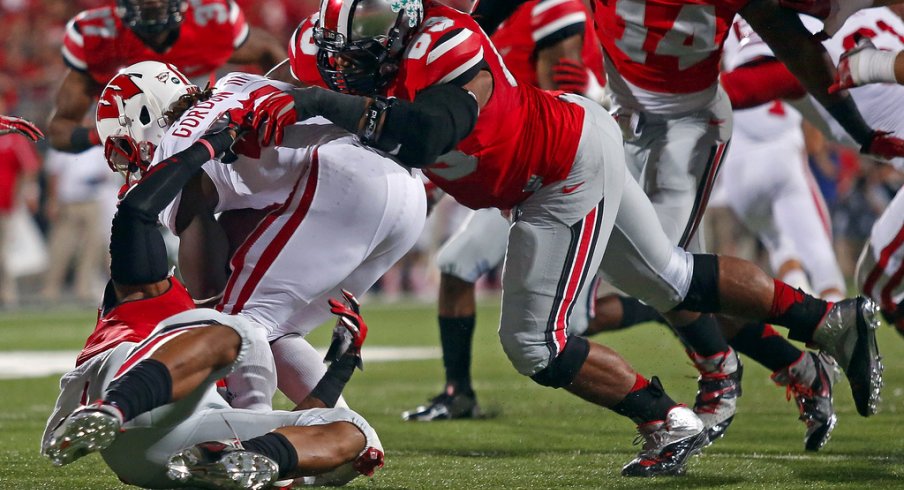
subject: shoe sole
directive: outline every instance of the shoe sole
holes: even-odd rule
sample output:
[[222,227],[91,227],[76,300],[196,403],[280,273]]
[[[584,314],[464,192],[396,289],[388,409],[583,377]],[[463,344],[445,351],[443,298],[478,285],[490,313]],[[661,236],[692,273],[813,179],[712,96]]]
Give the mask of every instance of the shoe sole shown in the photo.
[[88,454],[106,449],[113,443],[119,431],[115,422],[108,415],[97,412],[92,413],[86,412],[66,422],[60,434],[55,434],[46,453],[56,467],[67,465]]
[[882,374],[884,369],[876,340],[876,331],[879,325],[877,314],[877,305],[871,300],[864,298],[858,298],[858,312],[857,320],[858,338],[846,374],[850,384],[857,411],[862,416],[867,417],[877,413],[883,384]]
[[187,484],[209,488],[229,490],[258,490],[267,488],[276,480],[278,473],[278,467],[272,460],[262,455],[248,451],[235,451],[224,454],[218,461],[207,464],[199,464],[198,455],[193,448],[188,448],[172,456],[167,464],[167,476],[172,480]]
[[805,438],[805,450],[813,452],[819,451],[830,440],[832,432],[837,424],[837,417],[834,413],[822,428]]

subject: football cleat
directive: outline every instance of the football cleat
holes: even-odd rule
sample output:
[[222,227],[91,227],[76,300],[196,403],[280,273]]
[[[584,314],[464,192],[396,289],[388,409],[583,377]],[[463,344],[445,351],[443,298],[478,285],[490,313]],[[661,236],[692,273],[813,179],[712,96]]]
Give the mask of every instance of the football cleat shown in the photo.
[[834,359],[824,353],[805,352],[798,361],[784,369],[776,372],[771,376],[776,384],[787,387],[787,396],[789,400],[793,396],[800,413],[800,419],[807,426],[804,441],[806,451],[818,451],[828,442],[837,421],[833,403],[833,386],[840,376],[837,364]]
[[847,376],[858,413],[862,416],[867,417],[877,412],[883,383],[882,376],[883,369],[876,339],[876,330],[879,324],[877,316],[878,304],[863,296],[841,301],[834,304],[813,334],[813,343],[834,358]]
[[279,469],[277,463],[264,455],[244,449],[239,441],[214,441],[201,443],[183,450],[173,455],[167,463],[167,476],[172,480],[195,487],[231,490],[258,490],[269,488],[278,479]]
[[737,400],[742,394],[740,383],[743,371],[743,367],[736,353],[732,348],[725,352],[705,358],[692,352],[688,352],[700,375],[698,382],[698,389],[693,410],[705,425],[709,444],[724,435],[728,427],[732,423],[736,410]]
[[55,429],[47,446],[44,450],[44,455],[49,458],[55,466],[64,466],[88,454],[106,449],[113,443],[123,424],[122,414],[116,407],[98,402],[94,404],[81,407],[73,412]]
[[639,440],[644,440],[643,449],[636,458],[623,467],[621,475],[633,477],[677,476],[684,475],[689,458],[698,453],[708,443],[707,432],[703,422],[693,411],[684,406],[679,405],[670,409],[665,421],[655,421],[638,426]]
[[410,411],[406,411],[402,413],[402,419],[408,421],[431,421],[457,419],[464,419],[481,418],[483,414],[476,400],[476,395],[472,392],[451,394],[444,392],[439,395],[431,399],[429,405],[422,405]]

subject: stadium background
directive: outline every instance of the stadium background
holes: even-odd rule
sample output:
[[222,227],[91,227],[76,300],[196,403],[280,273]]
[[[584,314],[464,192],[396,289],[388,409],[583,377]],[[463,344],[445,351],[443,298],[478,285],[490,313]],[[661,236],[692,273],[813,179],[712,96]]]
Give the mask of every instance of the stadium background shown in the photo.
[[[904,409],[904,343],[887,328],[879,336],[888,367],[882,414],[868,421],[856,416],[845,383],[839,384],[836,399],[840,422],[832,441],[819,456],[802,453],[803,425],[795,420],[795,410],[761,367],[748,365],[738,419],[728,435],[690,467],[688,479],[638,483],[618,478],[618,469],[637,451],[626,438],[626,422],[604,411],[537,386],[513,372],[500,349],[494,330],[498,314],[496,280],[484,280],[475,354],[475,387],[485,408],[497,416],[484,421],[431,424],[404,424],[398,414],[436,391],[442,381],[435,322],[436,271],[431,262],[437,248],[463,217],[462,209],[447,200],[439,207],[416,250],[391,272],[365,300],[373,333],[367,347],[414,348],[430,359],[368,363],[367,371],[352,382],[348,390],[349,403],[369,418],[384,439],[389,464],[372,485],[383,488],[724,487],[810,486],[814,488],[899,487],[904,475],[904,426],[896,418]],[[0,293],[0,488],[120,488],[96,456],[58,472],[37,455],[38,438],[56,392],[56,377],[39,371],[50,357],[78,349],[93,326],[93,312],[104,281],[104,261],[99,260],[89,290],[80,290],[71,269],[59,295],[47,295],[44,282],[48,263],[47,236],[57,226],[47,185],[52,171],[45,164],[47,143],[36,145],[36,173],[2,169],[33,149],[24,143],[0,148],[0,193],[12,195],[31,233],[15,233],[1,243],[8,263],[19,267],[14,285],[6,283]],[[66,70],[59,53],[65,22],[79,11],[108,2],[92,0],[0,0],[0,113],[29,117],[44,127],[53,105],[53,95]],[[904,180],[904,176],[823,141],[808,131],[811,166],[830,207],[839,259],[848,278],[872,223]],[[683,401],[692,401],[695,373],[680,354],[678,341],[651,325],[603,338],[621,352],[644,373],[661,375],[666,386]],[[287,41],[298,20],[317,8],[312,0],[238,0],[250,22]],[[711,242],[716,250],[755,258],[761,253],[725,210],[713,209],[709,212]],[[105,245],[93,250],[76,250],[74,256],[105,254]],[[329,332],[320,330],[314,338],[323,345]],[[102,235],[110,229],[108,221],[93,231]],[[33,262],[23,266],[23,249]]]

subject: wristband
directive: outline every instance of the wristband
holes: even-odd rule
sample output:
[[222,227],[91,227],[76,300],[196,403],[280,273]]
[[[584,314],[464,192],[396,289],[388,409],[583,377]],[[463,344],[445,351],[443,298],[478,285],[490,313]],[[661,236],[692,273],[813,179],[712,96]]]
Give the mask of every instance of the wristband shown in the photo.
[[382,96],[375,96],[372,101],[367,107],[362,117],[362,125],[361,129],[357,134],[365,144],[371,145],[378,141],[381,133],[384,114],[394,103],[396,99]]

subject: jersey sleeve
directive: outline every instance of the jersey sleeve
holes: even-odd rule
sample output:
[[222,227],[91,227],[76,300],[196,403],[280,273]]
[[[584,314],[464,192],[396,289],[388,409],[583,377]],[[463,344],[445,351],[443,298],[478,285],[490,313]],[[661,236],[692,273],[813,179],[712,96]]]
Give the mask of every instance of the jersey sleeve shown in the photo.
[[65,28],[64,38],[61,50],[62,56],[66,65],[75,70],[86,73],[88,70],[88,66],[84,39],[79,22],[81,15],[79,15],[69,21]]
[[228,0],[229,8],[229,22],[232,29],[233,37],[233,46],[237,49],[243,45],[247,41],[250,31],[250,27],[240,6],[233,0]]
[[551,46],[572,36],[584,34],[587,17],[586,12],[579,0],[541,0],[532,7],[531,14],[531,35],[537,50]]
[[481,39],[482,35],[473,27],[464,25],[444,24],[449,19],[439,19],[437,23],[424,29],[415,40],[406,55],[411,60],[408,78],[409,86],[414,88],[416,92],[433,85],[450,83],[461,86],[473,79],[479,71],[488,67]]

